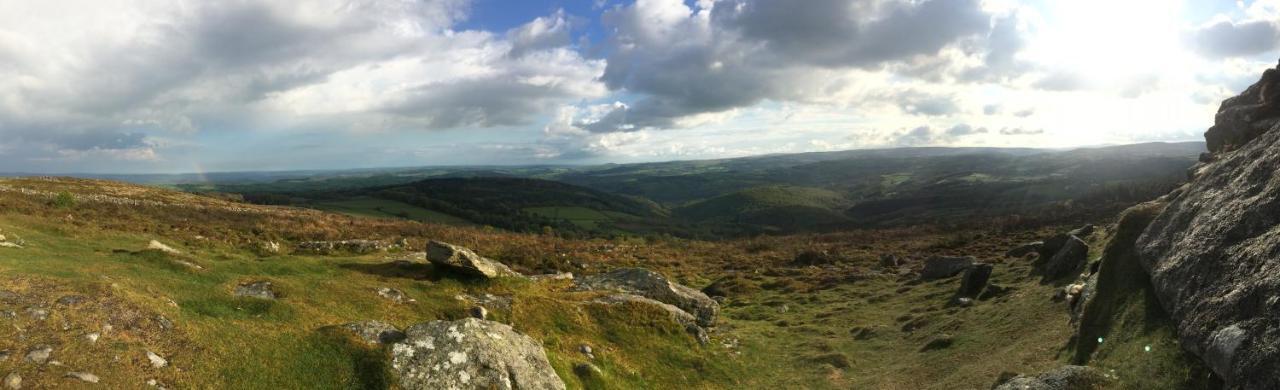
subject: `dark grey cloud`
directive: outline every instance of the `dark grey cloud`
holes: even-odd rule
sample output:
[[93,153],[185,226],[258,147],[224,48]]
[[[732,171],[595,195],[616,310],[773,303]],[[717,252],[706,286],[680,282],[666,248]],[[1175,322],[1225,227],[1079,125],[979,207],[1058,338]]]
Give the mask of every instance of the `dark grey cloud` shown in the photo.
[[1280,29],[1275,21],[1261,20],[1243,21],[1239,22],[1223,20],[1210,25],[1204,26],[1189,32],[1185,38],[1191,48],[1201,55],[1210,58],[1245,57],[1267,53],[1276,50],[1280,43]]
[[531,124],[530,113],[547,112],[563,99],[573,98],[573,94],[554,85],[537,85],[518,82],[514,80],[490,78],[420,86],[408,93],[402,101],[387,108],[386,112],[405,118],[417,127],[430,128],[488,127]]

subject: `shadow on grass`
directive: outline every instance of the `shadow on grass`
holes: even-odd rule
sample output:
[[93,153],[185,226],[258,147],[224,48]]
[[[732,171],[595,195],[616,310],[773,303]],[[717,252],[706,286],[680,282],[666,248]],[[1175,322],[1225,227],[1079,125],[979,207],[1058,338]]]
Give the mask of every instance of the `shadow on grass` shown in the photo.
[[353,389],[390,389],[393,381],[386,354],[383,349],[370,346],[358,340],[344,330],[334,327],[326,327],[320,329],[313,335],[307,338],[308,355],[325,359],[335,359],[344,360],[340,364],[347,365],[351,373],[343,387]]
[[374,264],[368,263],[348,263],[338,264],[339,268],[350,270],[380,277],[435,281],[439,281],[443,279],[450,279],[467,282],[484,281],[484,278],[439,268],[427,263],[417,263],[400,260],[391,262]]

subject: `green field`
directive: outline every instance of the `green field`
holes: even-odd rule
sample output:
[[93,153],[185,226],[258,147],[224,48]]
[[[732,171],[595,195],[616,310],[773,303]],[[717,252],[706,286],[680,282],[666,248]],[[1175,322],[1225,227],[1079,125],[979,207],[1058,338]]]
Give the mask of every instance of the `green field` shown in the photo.
[[463,226],[475,224],[461,218],[396,201],[367,197],[359,197],[346,200],[321,202],[312,203],[308,206],[321,210],[357,216],[380,218],[399,218],[425,222],[429,222]]

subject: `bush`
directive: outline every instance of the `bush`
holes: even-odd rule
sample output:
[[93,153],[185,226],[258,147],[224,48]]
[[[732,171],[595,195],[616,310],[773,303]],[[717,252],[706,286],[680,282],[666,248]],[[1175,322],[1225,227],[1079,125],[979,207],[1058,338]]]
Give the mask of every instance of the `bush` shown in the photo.
[[74,196],[68,192],[64,191],[57,194],[52,203],[54,207],[59,208],[70,208],[75,206],[76,200]]

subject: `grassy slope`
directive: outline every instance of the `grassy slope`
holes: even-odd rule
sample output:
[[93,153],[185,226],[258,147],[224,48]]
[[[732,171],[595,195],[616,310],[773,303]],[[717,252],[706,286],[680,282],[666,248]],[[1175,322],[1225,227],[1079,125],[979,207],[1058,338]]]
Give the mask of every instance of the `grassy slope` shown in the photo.
[[1149,202],[1132,208],[1124,212],[1115,228],[1110,231],[1099,268],[1095,295],[1083,307],[1077,336],[1071,343],[1072,360],[1073,364],[1090,364],[1116,375],[1124,388],[1143,389],[1163,389],[1182,388],[1209,389],[1216,385],[1208,377],[1208,371],[1198,359],[1182,350],[1178,344],[1172,321],[1160,306],[1145,270],[1140,265],[1134,244],[1145,228],[1165,206],[1161,203]]
[[[494,316],[541,341],[559,374],[574,388],[986,388],[1002,370],[1033,372],[1063,363],[1059,352],[1070,332],[1063,304],[1048,301],[1057,286],[1040,284],[1023,261],[999,261],[998,255],[1011,244],[1046,235],[1046,231],[994,235],[989,232],[945,232],[929,228],[761,238],[720,242],[673,240],[578,240],[409,222],[347,217],[304,210],[239,205],[197,196],[91,181],[0,180],[0,185],[163,201],[168,205],[122,206],[85,200],[66,210],[50,207],[47,198],[0,190],[0,230],[31,243],[26,249],[0,249],[0,288],[17,290],[27,278],[62,287],[36,294],[45,305],[69,291],[101,296],[172,320],[176,329],[165,332],[143,329],[139,336],[84,345],[79,332],[100,325],[93,310],[53,310],[55,316],[74,316],[75,330],[20,322],[28,338],[7,337],[0,349],[24,350],[30,340],[53,340],[67,367],[97,373],[106,383],[134,386],[153,376],[180,388],[237,387],[321,388],[378,387],[385,382],[380,351],[367,349],[317,329],[354,320],[379,319],[401,326],[462,316],[465,306],[453,298],[459,293],[513,295],[513,309]],[[490,283],[437,274],[428,266],[396,266],[384,255],[320,257],[287,255],[259,258],[246,249],[260,241],[357,238],[394,239],[402,236],[418,246],[430,238],[463,244],[526,271],[570,270],[589,273],[616,266],[642,266],[661,271],[695,288],[727,275],[737,275],[748,288],[730,298],[709,346],[699,347],[673,323],[637,307],[612,309],[583,304],[591,294],[566,292],[564,284]],[[969,253],[998,263],[994,281],[1017,289],[1011,294],[962,309],[945,306],[960,281],[955,278],[923,284],[875,269],[880,253],[896,253],[913,259],[908,266],[919,269],[918,260],[933,254]],[[230,291],[239,281],[271,279],[286,296],[271,303],[231,298]],[[576,351],[580,344],[592,345],[604,378],[584,383],[571,372],[572,365],[586,360]],[[35,383],[65,383],[58,367],[39,373],[11,358],[0,362],[0,371],[17,369]],[[807,250],[827,251],[836,260],[830,266],[797,268],[786,265],[796,253]],[[164,241],[190,254],[177,259],[154,252],[133,253],[152,238]],[[393,305],[373,292],[383,286],[402,289],[418,303]],[[157,349],[177,368],[151,369],[141,359],[142,349]],[[952,348],[919,353],[925,341],[944,333],[956,337]],[[876,337],[857,341],[850,332],[857,327],[874,328]],[[206,270],[194,271],[176,264],[175,259],[199,263]],[[110,362],[119,353],[127,365]],[[907,323],[920,327],[903,332]]]
[[847,221],[838,210],[848,205],[848,201],[836,192],[818,188],[787,186],[763,186],[744,190],[694,203],[674,210],[678,217],[698,222],[733,223],[784,228],[789,230],[818,227]]

